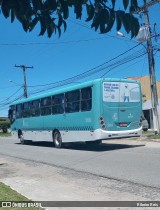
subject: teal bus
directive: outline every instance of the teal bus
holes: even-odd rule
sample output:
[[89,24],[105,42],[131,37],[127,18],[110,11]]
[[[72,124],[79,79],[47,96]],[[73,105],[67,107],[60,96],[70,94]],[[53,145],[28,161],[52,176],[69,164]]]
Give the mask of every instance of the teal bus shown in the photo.
[[64,142],[78,142],[83,141],[87,143],[92,143],[99,144],[102,140],[106,140],[116,138],[123,138],[127,137],[140,136],[142,132],[141,118],[142,112],[142,97],[140,83],[136,81],[124,79],[103,78],[78,84],[32,97],[27,98],[17,101],[10,106],[10,115],[12,135],[17,138],[19,138],[21,143],[24,144],[25,140],[40,141],[53,141],[55,147],[60,148]]

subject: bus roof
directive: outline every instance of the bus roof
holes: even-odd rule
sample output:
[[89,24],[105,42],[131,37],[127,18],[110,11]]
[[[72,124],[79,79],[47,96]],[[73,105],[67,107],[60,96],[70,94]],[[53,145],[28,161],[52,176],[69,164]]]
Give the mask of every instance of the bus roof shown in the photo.
[[117,82],[129,82],[141,84],[139,83],[141,82],[129,79],[112,78],[100,78],[98,79],[97,79],[81,83],[75,85],[69,86],[54,90],[50,91],[46,93],[40,94],[38,94],[34,96],[22,99],[12,103],[12,105],[16,105],[17,104],[26,102],[35,100],[41,98],[42,98],[53,95],[59,94],[64,92],[68,92],[73,90],[83,88],[94,85],[94,84],[105,81],[108,82],[106,81],[114,82],[112,81]]

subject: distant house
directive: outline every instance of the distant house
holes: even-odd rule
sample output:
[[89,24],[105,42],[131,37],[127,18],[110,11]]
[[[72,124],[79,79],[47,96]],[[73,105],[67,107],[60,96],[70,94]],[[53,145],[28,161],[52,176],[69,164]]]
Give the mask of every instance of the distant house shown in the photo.
[[[142,93],[143,97],[142,96],[143,104],[143,113],[149,124],[149,128],[154,129],[155,129],[154,121],[153,117],[152,106],[151,96],[150,83],[150,77],[148,76],[143,76],[139,77],[129,77],[129,79],[135,80],[140,82],[141,84]],[[158,99],[160,105],[160,81],[156,81],[157,89]],[[158,113],[159,113],[158,115],[160,120],[160,106],[158,106]]]

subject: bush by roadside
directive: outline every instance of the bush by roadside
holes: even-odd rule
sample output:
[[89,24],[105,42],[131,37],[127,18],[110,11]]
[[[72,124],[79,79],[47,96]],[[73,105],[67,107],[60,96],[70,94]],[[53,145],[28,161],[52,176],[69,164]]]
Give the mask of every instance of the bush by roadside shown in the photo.
[[10,132],[6,133],[0,132],[0,137],[10,137],[11,135],[11,133]]
[[8,128],[10,128],[10,122],[7,120],[0,120],[0,129],[4,132],[2,133],[7,133],[8,132]]

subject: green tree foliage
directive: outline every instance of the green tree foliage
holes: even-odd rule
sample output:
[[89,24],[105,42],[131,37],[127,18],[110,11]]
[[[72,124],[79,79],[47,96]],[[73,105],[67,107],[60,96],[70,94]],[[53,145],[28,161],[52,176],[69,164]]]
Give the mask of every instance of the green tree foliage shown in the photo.
[[[74,11],[76,19],[81,19],[83,11],[86,10],[87,14],[86,22],[91,21],[91,27],[95,29],[95,31],[100,30],[101,33],[105,33],[110,32],[112,28],[115,23],[117,30],[120,30],[123,25],[127,33],[131,33],[131,37],[136,36],[139,30],[139,22],[137,18],[133,15],[134,11],[138,9],[138,1],[136,0],[100,0],[0,0],[0,6],[3,14],[5,18],[10,18],[12,23],[16,19],[21,23],[23,28],[25,32],[31,32],[39,22],[40,24],[40,31],[39,35],[43,35],[47,33],[49,38],[50,37],[57,32],[60,37],[62,28],[65,32],[67,26],[66,21],[68,19],[71,8],[74,8]],[[119,10],[115,9],[117,4],[123,4],[123,10]]]
[[3,133],[7,133],[7,131],[10,126],[10,125],[9,121],[4,120],[0,120],[0,129],[2,129]]

